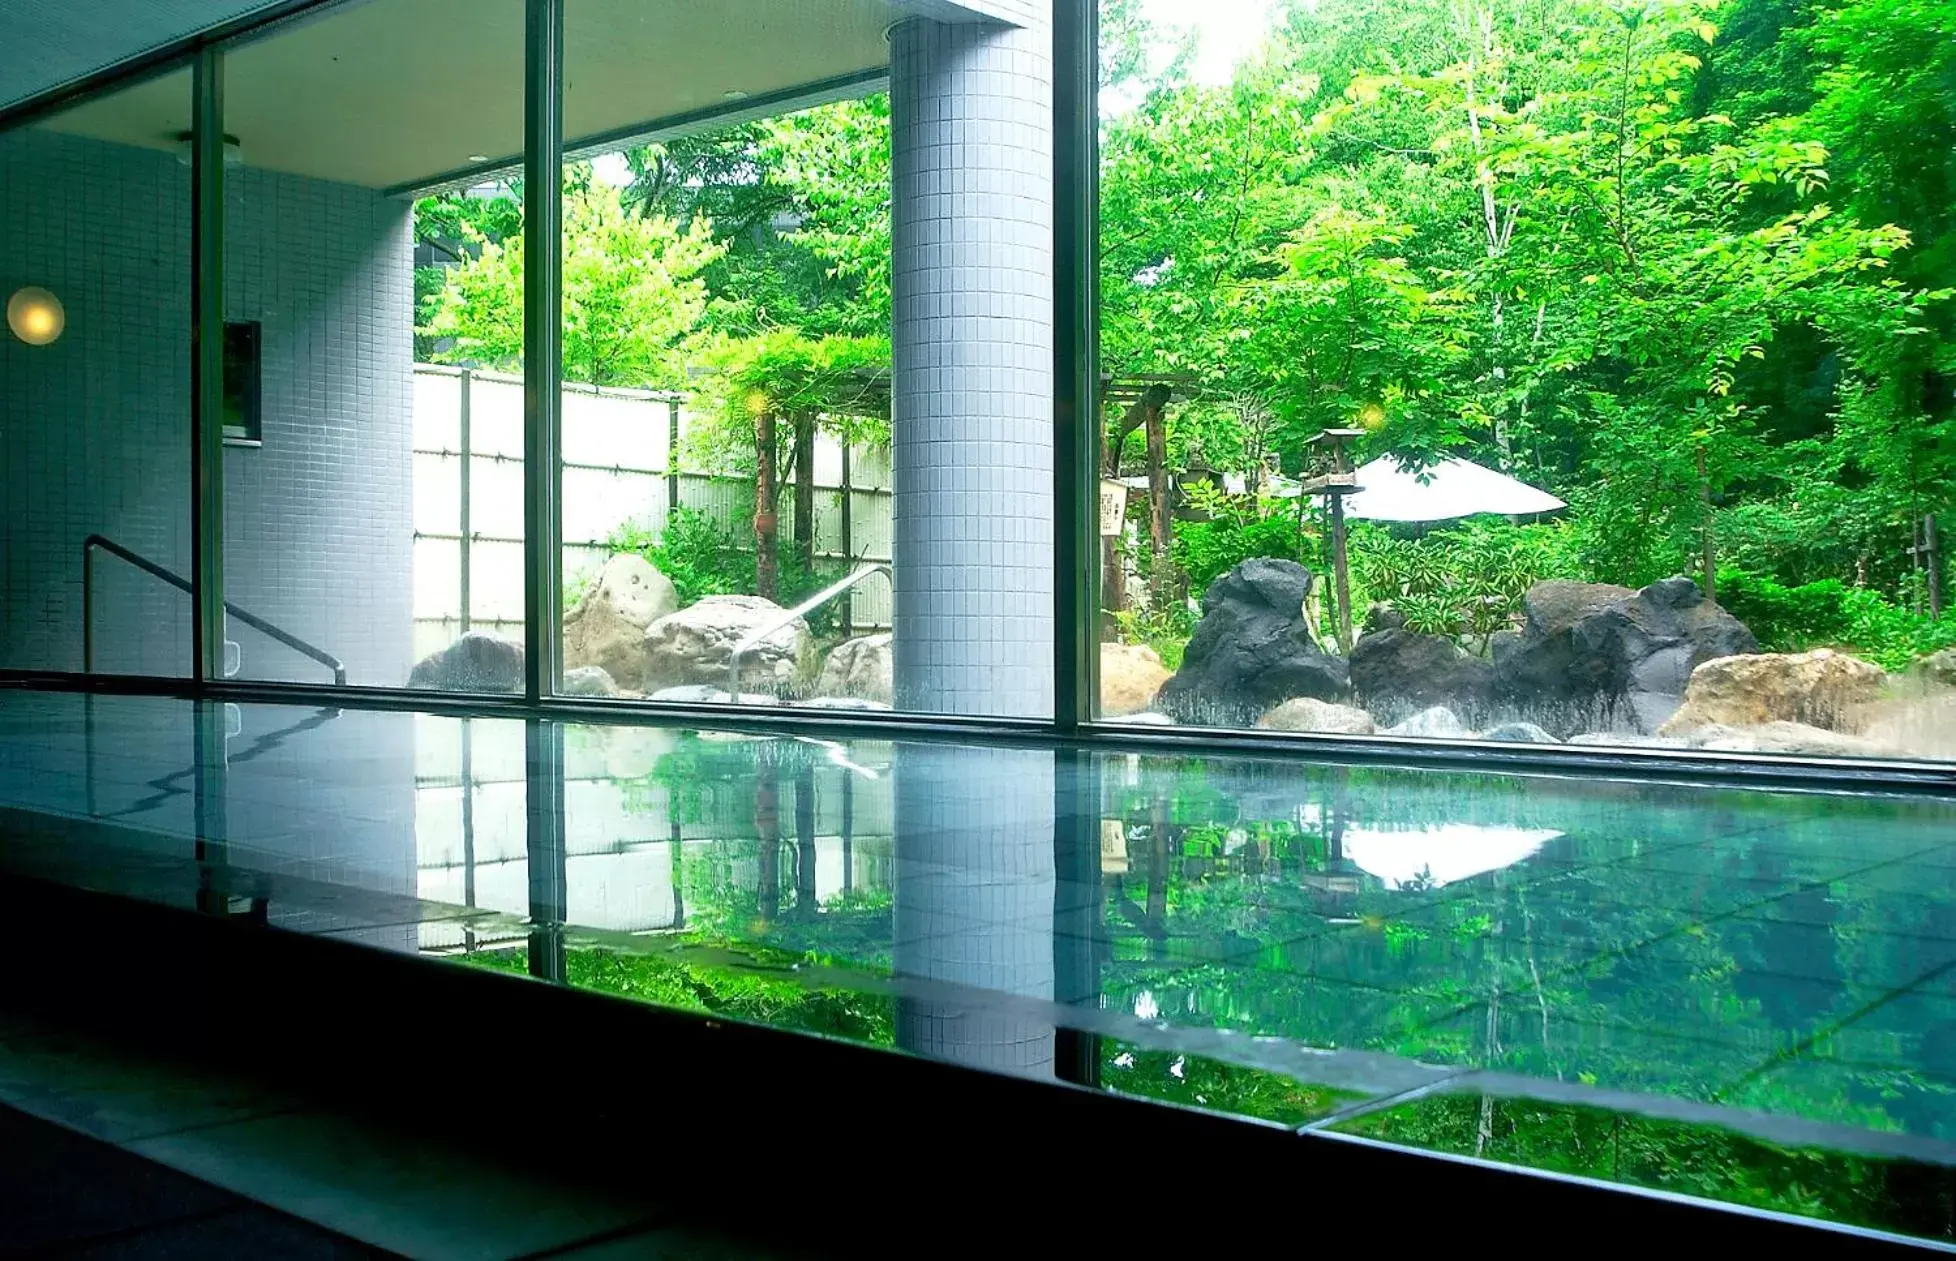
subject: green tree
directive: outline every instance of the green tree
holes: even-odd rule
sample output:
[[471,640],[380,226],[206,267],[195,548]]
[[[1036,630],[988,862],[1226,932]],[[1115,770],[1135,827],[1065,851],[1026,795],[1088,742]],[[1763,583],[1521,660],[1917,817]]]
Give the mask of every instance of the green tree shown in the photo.
[[[563,209],[564,369],[567,379],[598,385],[671,388],[684,383],[687,355],[709,298],[700,272],[722,253],[705,219],[696,219],[683,230],[670,218],[634,214],[626,209],[617,188],[599,182],[577,181],[568,186]],[[474,224],[462,225],[473,256],[449,272],[424,328],[430,336],[453,339],[441,359],[516,369],[521,364],[523,247],[520,235],[493,242]]]

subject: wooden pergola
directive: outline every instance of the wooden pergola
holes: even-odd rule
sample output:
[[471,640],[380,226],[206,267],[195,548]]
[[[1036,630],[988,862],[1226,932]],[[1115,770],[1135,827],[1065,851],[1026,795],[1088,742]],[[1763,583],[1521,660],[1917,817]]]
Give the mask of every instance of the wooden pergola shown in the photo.
[[[1102,373],[1099,392],[1100,467],[1103,478],[1118,478],[1120,451],[1129,435],[1137,428],[1144,429],[1148,488],[1148,533],[1157,585],[1166,581],[1171,540],[1172,486],[1166,458],[1166,409],[1171,402],[1189,400],[1200,393],[1200,380],[1192,373],[1118,373]],[[1116,537],[1102,537],[1103,560],[1102,607],[1109,614],[1121,611],[1125,604],[1124,576]],[[1107,417],[1117,409],[1120,420],[1110,428]]]

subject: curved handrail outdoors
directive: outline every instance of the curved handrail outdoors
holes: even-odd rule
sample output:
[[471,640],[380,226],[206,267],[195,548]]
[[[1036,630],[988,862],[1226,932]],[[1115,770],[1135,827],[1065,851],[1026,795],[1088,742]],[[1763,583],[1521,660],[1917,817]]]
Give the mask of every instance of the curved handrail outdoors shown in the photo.
[[[100,534],[91,534],[82,543],[83,615],[83,652],[85,673],[94,673],[93,616],[93,551],[98,548],[187,594],[194,592],[191,583],[180,575]],[[345,665],[336,657],[227,600],[223,607],[230,617],[328,668],[333,672],[335,685],[344,686],[347,682]]]
[[740,696],[740,675],[744,659],[772,635],[854,587],[873,574],[882,573],[894,584],[893,571],[889,563],[875,562],[864,566],[809,597],[793,608],[783,612],[780,617],[743,637],[735,646],[729,659],[728,676],[728,692],[731,702],[738,703]]

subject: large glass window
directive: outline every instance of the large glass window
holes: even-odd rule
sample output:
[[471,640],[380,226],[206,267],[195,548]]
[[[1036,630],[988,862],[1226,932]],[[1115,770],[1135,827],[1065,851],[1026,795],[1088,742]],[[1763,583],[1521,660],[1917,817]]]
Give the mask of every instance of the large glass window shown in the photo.
[[1356,0],[1189,7],[1141,0],[1102,7],[1103,715],[1222,727],[1833,756],[1956,757],[1956,679],[1939,536],[1952,507],[1949,151],[1922,145],[1950,116],[1950,20],[1868,1],[1821,10],[1776,0],[1525,6]]
[[575,694],[1023,716],[1051,714],[1052,559],[1050,32],[1044,21],[1022,26],[902,18],[879,5],[742,3],[689,12],[574,0],[566,5],[562,478],[565,690]]
[[523,688],[522,283],[520,168],[523,140],[524,5],[519,1],[394,0],[333,9],[225,53],[225,309],[227,338],[227,394],[241,405],[225,451],[227,598],[291,639],[230,619],[227,652],[240,678],[327,682],[337,661],[351,684],[510,692]]
[[0,329],[0,430],[7,448],[0,471],[0,667],[186,676],[192,663],[190,596],[183,590],[191,571],[189,376],[190,362],[190,182],[180,138],[190,123],[190,74],[181,70],[114,92],[0,136],[0,298],[6,307],[6,326]]

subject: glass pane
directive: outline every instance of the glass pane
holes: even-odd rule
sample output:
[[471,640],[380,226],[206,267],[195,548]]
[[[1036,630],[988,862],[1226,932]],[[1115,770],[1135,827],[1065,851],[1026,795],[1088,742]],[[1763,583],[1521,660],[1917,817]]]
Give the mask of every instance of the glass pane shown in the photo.
[[227,330],[226,596],[304,647],[231,619],[227,652],[240,677],[324,683],[340,662],[351,684],[504,692],[522,689],[521,114],[524,37],[522,0],[456,6],[439,0],[380,0],[290,26],[226,54],[226,305]]
[[[640,6],[573,0],[566,5],[565,368],[562,457],[566,692],[696,701],[1045,716],[1051,712],[1051,308],[1050,33],[1047,26],[901,20],[881,3]],[[852,577],[858,582],[795,618],[789,611]]]
[[1039,1079],[1947,1240],[1949,1143],[1956,1134],[1956,804],[1945,797],[1755,791],[1692,783],[1335,766],[1228,754],[1092,756],[986,744],[784,737],[639,724],[567,725],[268,704],[226,708],[227,815],[220,860],[196,843],[187,701],[0,692],[0,807],[15,823],[0,869],[178,906],[214,894],[278,927],[552,977],[591,991]]
[[0,429],[6,443],[0,523],[0,668],[181,676],[192,663],[190,600],[171,580],[187,583],[190,570],[189,295],[190,189],[177,138],[190,123],[190,76],[176,71],[0,136],[0,298],[7,306],[7,327],[0,330]]
[[1918,145],[1952,106],[1951,20],[1859,0],[1827,14],[1777,0],[1663,1],[1631,20],[1609,6],[1566,0],[1538,6],[1337,0],[1321,4],[1107,5],[1102,19],[1102,713],[1109,718],[1293,731],[1848,757],[1956,758],[1956,634],[1940,541],[1953,506],[1950,154]]

